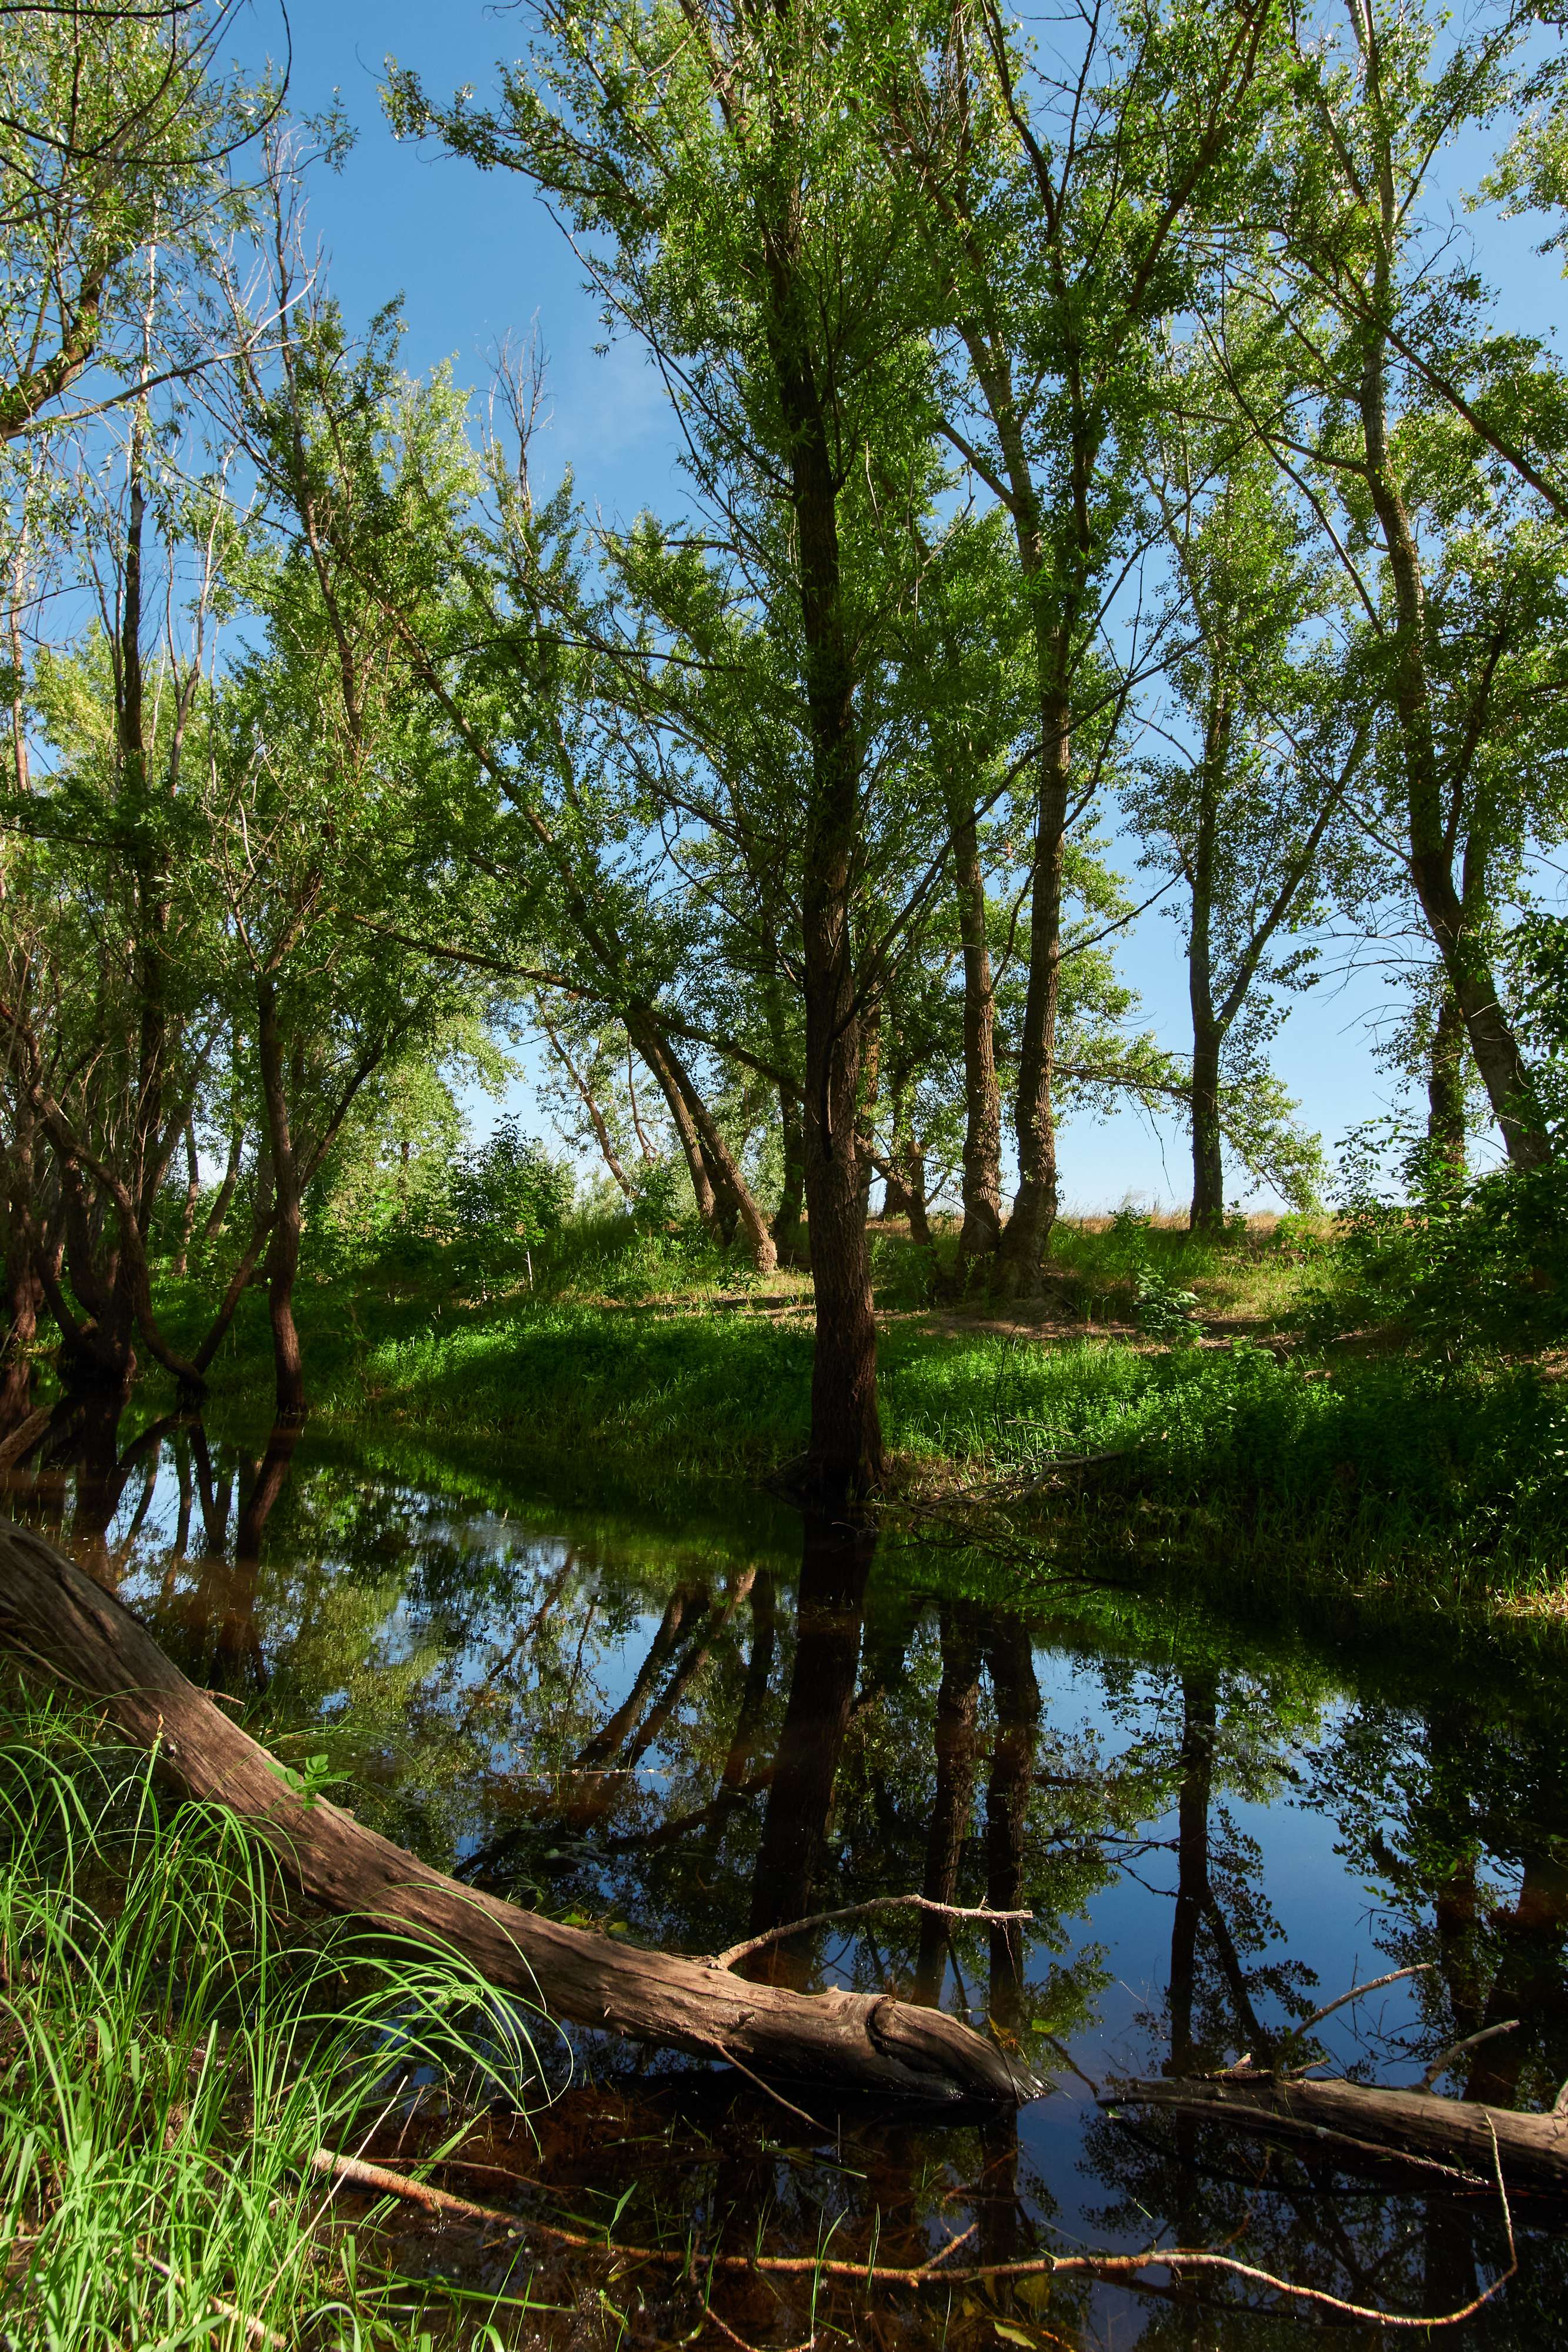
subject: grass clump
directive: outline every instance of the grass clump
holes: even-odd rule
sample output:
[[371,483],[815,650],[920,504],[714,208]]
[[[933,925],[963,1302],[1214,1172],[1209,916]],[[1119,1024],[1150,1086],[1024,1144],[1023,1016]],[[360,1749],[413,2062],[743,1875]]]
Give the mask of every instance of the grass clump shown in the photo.
[[885,1390],[895,1442],[915,1454],[1042,1483],[1027,1517],[1080,1556],[1107,1552],[1214,1567],[1243,1580],[1289,1570],[1356,1591],[1390,1580],[1419,1583],[1433,1599],[1521,1591],[1562,1580],[1562,1528],[1568,1510],[1568,1394],[1532,1367],[1472,1358],[1457,1366],[1408,1357],[1280,1361],[1260,1346],[1154,1352],[1099,1341],[1051,1347],[995,1337],[943,1358],[910,1356],[896,1364]]
[[0,1959],[7,1979],[0,2027],[0,2339],[10,2352],[165,2352],[197,2345],[230,2352],[277,2341],[340,2351],[409,2343],[410,2296],[382,2258],[363,2252],[309,2162],[317,2147],[351,2148],[406,2096],[416,2069],[463,2096],[512,2095],[535,2073],[523,2024],[456,1961],[411,1951],[392,1958],[341,1927],[313,1937],[280,1912],[271,1858],[252,1828],[214,1807],[159,1804],[147,1759],[105,1746],[89,1727],[61,1713],[8,1705],[0,1718]]
[[385,1340],[369,1349],[356,1375],[365,1413],[419,1427],[476,1425],[518,1444],[654,1462],[663,1475],[721,1472],[758,1475],[804,1444],[808,1429],[812,1343],[809,1328],[732,1316],[632,1317],[569,1304],[516,1311],[507,1318]]

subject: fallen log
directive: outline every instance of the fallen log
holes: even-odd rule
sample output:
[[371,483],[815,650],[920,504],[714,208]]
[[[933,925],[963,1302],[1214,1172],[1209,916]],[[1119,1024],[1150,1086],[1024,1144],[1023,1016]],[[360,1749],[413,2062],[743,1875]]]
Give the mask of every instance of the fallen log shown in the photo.
[[361,1824],[324,1799],[291,1791],[269,1754],[184,1678],[130,1610],[36,1532],[0,1521],[0,1639],[26,1666],[101,1705],[128,1741],[156,1751],[160,1768],[185,1794],[217,1802],[261,1825],[286,1872],[313,1903],[459,1953],[492,1984],[564,2021],[729,2061],[747,2072],[810,2081],[831,2090],[1017,2105],[1038,2095],[1040,2083],[987,2039],[940,2011],[838,1990],[810,1996],[737,1978],[710,1960],[649,1950],[592,1931],[565,1927],[464,1886]]
[[1124,2084],[1100,2101],[1107,2109],[1135,2106],[1196,2115],[1354,2162],[1396,2160],[1438,2168],[1476,2186],[1490,2184],[1500,2163],[1505,2178],[1522,2186],[1568,2192],[1568,2113],[1525,2114],[1442,2096],[1427,2090],[1375,2087],[1335,2078],[1322,2080],[1278,2078],[1264,2069],[1238,2069],[1219,2077],[1139,2081]]

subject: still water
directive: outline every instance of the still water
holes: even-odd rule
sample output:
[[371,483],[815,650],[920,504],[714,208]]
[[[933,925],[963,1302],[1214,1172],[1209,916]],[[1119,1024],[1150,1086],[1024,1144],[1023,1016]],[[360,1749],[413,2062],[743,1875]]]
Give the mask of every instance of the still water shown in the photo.
[[[797,2086],[788,2105],[728,2069],[581,2034],[546,2055],[554,2098],[525,2125],[490,2117],[446,2179],[471,2198],[618,2238],[916,2266],[960,2235],[966,2264],[1097,2249],[1206,2246],[1365,2306],[1429,2315],[1468,2304],[1507,2261],[1497,2197],[1346,2170],[1207,2126],[1103,2103],[1111,2084],[1268,2058],[1288,2029],[1354,1984],[1423,1961],[1429,1969],[1340,2011],[1316,2031],[1337,2072],[1412,2084],[1455,2042],[1510,2023],[1454,2062],[1437,2087],[1497,2105],[1548,2108],[1568,2074],[1568,1797],[1560,1651],[1522,1629],[1427,1648],[1228,1622],[1191,1604],[1028,1581],[994,1561],[820,1528],[755,1496],[619,1518],[494,1465],[340,1450],[311,1435],[251,1451],[187,1426],[16,1481],[8,1497],[140,1611],[189,1674],[246,1703],[247,1722],[287,1757],[327,1751],[359,1816],[478,1887],[664,1948],[711,1954],[780,1924],[899,1894],[1031,1914],[1014,1929],[886,1908],[778,1942],[754,1965],[804,1990],[836,1983],[942,2005],[998,2034],[1049,2086],[1014,2118],[828,2109]],[[532,2297],[516,2342],[806,2344],[1274,2347],[1312,2325],[1366,2344],[1393,2337],[1216,2274],[1150,2273],[1140,2287],[1073,2279],[875,2293],[791,2274],[718,2281],[708,2298],[665,2273],[415,2229],[403,2261]],[[1568,2344],[1567,2214],[1544,2200],[1517,2200],[1521,2273],[1480,2315],[1437,2341],[1536,2347]]]

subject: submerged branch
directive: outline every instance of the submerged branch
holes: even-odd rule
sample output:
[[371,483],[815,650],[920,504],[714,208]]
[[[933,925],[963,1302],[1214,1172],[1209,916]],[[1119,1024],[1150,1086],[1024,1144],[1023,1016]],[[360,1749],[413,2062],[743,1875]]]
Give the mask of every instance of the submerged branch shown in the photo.
[[417,2204],[427,2210],[522,2236],[530,2231],[562,2245],[603,2255],[620,2263],[643,2262],[681,2269],[699,2265],[703,2272],[835,2278],[869,2285],[947,2288],[998,2281],[1077,2274],[1101,2278],[1132,2278],[1154,2269],[1218,2271],[1258,2284],[1281,2296],[1385,2328],[1411,2331],[1458,2325],[1483,2308],[1518,2272],[1518,2259],[1510,2209],[1500,2164],[1495,2171],[1510,2254],[1510,2265],[1463,2307],[1435,2315],[1403,2315],[1353,2303],[1322,2290],[1303,2286],[1223,2253],[1177,2248],[1152,2248],[1139,2254],[1045,2255],[1002,2263],[949,2266],[947,2259],[963,2239],[952,2239],[920,2266],[896,2266],[815,2255],[779,2256],[707,2252],[695,2259],[690,2247],[642,2247],[570,2231],[554,2223],[473,2202],[372,2163],[321,2148],[313,2157],[315,2168],[335,2180]]
[[852,1906],[811,1915],[769,1928],[710,1958],[706,1964],[716,1969],[731,1970],[739,1960],[772,1944],[819,1927],[834,1925],[888,1909],[913,1908],[954,1919],[1009,1923],[1033,1920],[1030,1909],[1001,1910],[986,1906],[964,1906],[936,1901],[921,1895],[907,1894],[870,1899]]

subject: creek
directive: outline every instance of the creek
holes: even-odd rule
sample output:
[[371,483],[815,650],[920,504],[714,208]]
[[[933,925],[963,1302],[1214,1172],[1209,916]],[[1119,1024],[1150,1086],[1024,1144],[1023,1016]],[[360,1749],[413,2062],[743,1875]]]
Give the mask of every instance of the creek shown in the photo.
[[[918,2264],[962,2235],[961,2263],[1164,2243],[1211,2248],[1354,2302],[1411,2314],[1449,2311],[1473,2297],[1506,2260],[1497,2198],[1353,2173],[1188,2119],[1110,2111],[1096,2096],[1127,2077],[1197,2073],[1274,2052],[1291,2028],[1354,1984],[1425,1961],[1427,1969],[1339,2011],[1317,2031],[1336,2072],[1412,2084],[1449,2044],[1510,2022],[1453,2063],[1439,2088],[1501,2106],[1550,2107],[1568,2073],[1568,1815],[1559,1653],[1551,1634],[1477,1629],[1416,1650],[1296,1622],[1273,1595],[1242,1617],[1184,1599],[1036,1580],[997,1559],[815,1524],[750,1493],[679,1497],[660,1516],[587,1503],[569,1473],[286,1435],[250,1448],[185,1423],[13,1479],[8,1501],[132,1604],[190,1675],[245,1703],[248,1724],[290,1762],[325,1752],[359,1817],[476,1886],[663,1948],[711,1954],[807,1916],[905,1895],[1032,1914],[1017,1927],[888,1908],[767,1944],[745,1965],[804,1990],[839,1984],[943,2005],[997,2033],[1049,2086],[1014,2116],[824,2110],[798,2084],[782,2099],[721,2065],[539,2024],[540,2074],[527,2116],[486,2115],[447,2181],[475,2199],[636,2242]],[[1274,2346],[1321,2317],[1235,2280],[1152,2272],[1142,2284],[1029,2281],[899,2295],[778,2275],[715,2287],[716,2341],[899,2345]],[[674,2342],[702,2313],[688,2286],[564,2249],[527,2252],[412,2221],[404,2264],[532,2298],[517,2343]],[[1517,2200],[1521,2275],[1449,2342],[1546,2347],[1568,2336],[1564,2212],[1548,2200]]]

